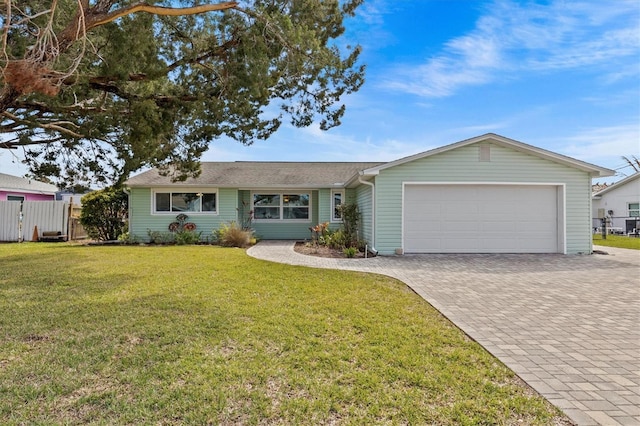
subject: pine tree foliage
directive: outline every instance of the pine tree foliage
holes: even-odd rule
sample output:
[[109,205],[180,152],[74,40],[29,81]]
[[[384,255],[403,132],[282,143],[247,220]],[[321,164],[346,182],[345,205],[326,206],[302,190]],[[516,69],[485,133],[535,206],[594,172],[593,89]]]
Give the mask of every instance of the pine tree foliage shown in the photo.
[[271,136],[285,120],[300,128],[318,122],[323,130],[339,125],[345,110],[341,97],[358,90],[364,81],[364,66],[358,63],[360,46],[348,46],[340,39],[344,32],[344,19],[354,15],[362,0],[260,0],[204,4],[196,0],[167,0],[140,2],[125,0],[6,0],[2,26],[2,54],[0,58],[0,148],[22,149],[33,175],[71,184],[100,181],[117,184],[142,167],[160,167],[179,180],[199,173],[199,158],[212,142],[224,135],[246,145]]

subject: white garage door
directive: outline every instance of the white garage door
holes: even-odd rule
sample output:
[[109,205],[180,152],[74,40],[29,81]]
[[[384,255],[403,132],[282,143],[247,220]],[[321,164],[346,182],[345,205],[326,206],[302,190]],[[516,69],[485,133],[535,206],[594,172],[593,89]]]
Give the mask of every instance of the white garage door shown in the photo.
[[404,252],[410,253],[559,253],[558,234],[558,192],[556,186],[526,185],[415,185],[407,184],[405,188],[403,210]]

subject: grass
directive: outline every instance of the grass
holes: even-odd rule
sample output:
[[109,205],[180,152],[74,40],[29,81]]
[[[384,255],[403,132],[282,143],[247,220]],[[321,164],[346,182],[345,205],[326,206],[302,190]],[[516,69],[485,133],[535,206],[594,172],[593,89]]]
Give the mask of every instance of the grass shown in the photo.
[[521,384],[511,372],[400,282],[381,276],[280,265],[249,258],[243,250],[208,246],[128,247],[89,247],[58,244],[0,244],[0,424],[8,424],[324,424],[551,424],[564,417],[548,402]]
[[603,239],[601,234],[593,234],[593,244],[603,246],[623,248],[631,249],[640,250],[640,238],[624,236],[616,235],[607,235],[606,239]]

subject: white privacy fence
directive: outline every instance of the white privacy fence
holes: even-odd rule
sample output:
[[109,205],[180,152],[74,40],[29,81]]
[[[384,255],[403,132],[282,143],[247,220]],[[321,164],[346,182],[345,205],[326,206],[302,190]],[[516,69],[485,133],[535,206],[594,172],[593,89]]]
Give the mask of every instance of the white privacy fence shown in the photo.
[[19,235],[20,218],[21,206],[21,202],[17,201],[0,201],[0,241],[18,241]]
[[[66,202],[56,201],[0,201],[0,241],[31,241],[35,235],[39,239],[48,234],[53,235],[59,233],[64,239],[68,239],[69,224],[70,204]],[[37,226],[37,236],[34,234]]]

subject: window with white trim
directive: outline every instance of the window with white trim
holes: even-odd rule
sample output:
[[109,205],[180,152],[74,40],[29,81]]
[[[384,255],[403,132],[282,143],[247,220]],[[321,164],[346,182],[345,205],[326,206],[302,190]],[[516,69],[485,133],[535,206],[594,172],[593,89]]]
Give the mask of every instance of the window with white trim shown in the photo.
[[341,222],[342,220],[341,213],[339,208],[344,202],[344,191],[340,190],[341,191],[332,191],[331,198],[331,209],[332,213],[331,220],[333,222]]
[[166,213],[182,213],[186,212],[193,213],[198,213],[217,214],[217,192],[174,192],[158,191],[154,193],[154,201],[153,212],[161,214]]
[[640,203],[628,203],[628,217],[640,217]]
[[266,192],[264,193],[253,193],[252,200],[253,218],[258,221],[265,220],[265,221],[274,220],[288,220],[310,221],[310,193],[284,193]]

